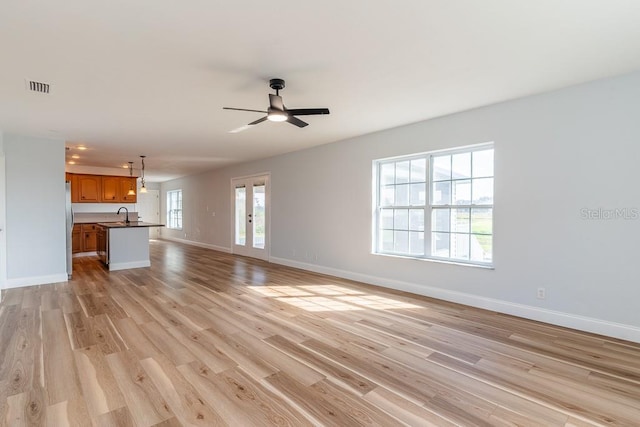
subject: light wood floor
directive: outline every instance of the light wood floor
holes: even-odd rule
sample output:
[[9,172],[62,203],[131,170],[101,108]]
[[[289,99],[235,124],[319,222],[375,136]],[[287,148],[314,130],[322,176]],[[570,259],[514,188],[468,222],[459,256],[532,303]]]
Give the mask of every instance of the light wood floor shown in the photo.
[[176,243],[152,242],[152,268],[107,273],[93,257],[77,261],[72,282],[7,290],[0,307],[0,415],[5,425],[149,426],[198,425],[260,426],[265,425],[376,425],[447,426],[520,425],[527,426],[640,425],[640,345],[579,332],[404,293],[396,292]]

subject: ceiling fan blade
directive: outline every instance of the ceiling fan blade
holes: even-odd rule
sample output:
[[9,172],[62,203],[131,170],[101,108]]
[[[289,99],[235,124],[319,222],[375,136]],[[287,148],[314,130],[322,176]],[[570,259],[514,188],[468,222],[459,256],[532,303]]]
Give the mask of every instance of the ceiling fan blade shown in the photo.
[[308,123],[305,122],[291,115],[289,115],[286,121],[300,128],[308,126]]
[[241,111],[256,112],[263,113],[267,113],[267,111],[259,110],[248,109],[238,108],[227,107],[223,107],[223,109],[228,110]]
[[250,126],[258,124],[267,120],[267,118],[266,116],[259,119],[248,124],[248,126]]
[[228,133],[239,133],[250,128],[250,126],[248,125],[244,125],[242,126],[232,130],[228,131]]
[[285,108],[281,97],[277,95],[269,94],[270,103],[270,107],[281,111],[285,111]]
[[330,114],[330,112],[328,108],[307,108],[303,109],[287,109],[287,112],[291,115],[323,115]]

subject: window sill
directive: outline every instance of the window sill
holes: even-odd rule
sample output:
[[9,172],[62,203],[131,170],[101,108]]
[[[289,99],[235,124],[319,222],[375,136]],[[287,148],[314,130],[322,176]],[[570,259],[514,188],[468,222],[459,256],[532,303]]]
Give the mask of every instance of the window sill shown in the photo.
[[387,257],[404,259],[418,261],[424,261],[431,262],[454,265],[468,267],[484,269],[489,270],[495,270],[494,264],[485,264],[466,262],[457,261],[446,259],[431,257],[415,257],[402,255],[383,253],[379,253],[373,252],[370,254],[377,256],[382,256]]

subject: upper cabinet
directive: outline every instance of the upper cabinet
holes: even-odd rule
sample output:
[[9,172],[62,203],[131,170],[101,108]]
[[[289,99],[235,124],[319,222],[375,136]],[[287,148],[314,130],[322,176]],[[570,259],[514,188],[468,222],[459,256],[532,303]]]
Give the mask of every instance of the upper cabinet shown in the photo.
[[133,195],[128,195],[128,192],[132,189],[136,192],[136,187],[137,183],[135,177],[120,177],[121,201],[128,203],[137,203],[137,193]]
[[120,193],[121,181],[121,177],[113,176],[102,176],[102,202],[119,202],[121,199]]
[[137,195],[128,195],[129,190],[132,188],[136,191],[136,177],[112,176],[73,174],[68,174],[66,179],[71,181],[71,188],[72,202],[77,203],[137,203]]
[[77,181],[78,202],[93,203],[97,203],[102,201],[101,194],[101,176],[93,175],[77,175]]

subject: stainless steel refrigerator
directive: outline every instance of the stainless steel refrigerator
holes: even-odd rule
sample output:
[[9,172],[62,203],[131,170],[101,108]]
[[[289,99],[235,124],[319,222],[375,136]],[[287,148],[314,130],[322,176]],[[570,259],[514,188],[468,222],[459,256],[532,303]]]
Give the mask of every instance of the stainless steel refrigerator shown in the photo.
[[65,202],[66,218],[66,270],[70,280],[72,276],[72,243],[73,221],[73,211],[71,201],[71,183],[67,180],[65,184],[66,188]]

